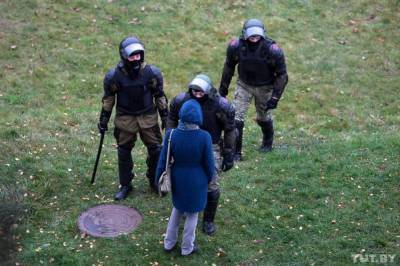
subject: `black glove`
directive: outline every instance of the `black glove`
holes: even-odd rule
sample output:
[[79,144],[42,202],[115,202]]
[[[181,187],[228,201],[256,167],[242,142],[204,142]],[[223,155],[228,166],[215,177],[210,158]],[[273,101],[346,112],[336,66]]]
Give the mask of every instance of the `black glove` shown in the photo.
[[232,152],[230,152],[223,155],[223,159],[221,169],[225,172],[231,169],[234,165],[234,157]]
[[100,134],[104,134],[108,129],[108,125],[107,124],[103,124],[99,122],[97,125]]
[[218,91],[219,91],[219,93],[222,97],[226,97],[228,94],[228,88],[226,88],[220,87]]
[[109,119],[111,115],[111,111],[107,111],[103,108],[102,107],[100,114],[99,123],[97,124],[99,131],[100,134],[104,134],[108,129],[108,126],[107,126]]
[[277,106],[279,99],[273,97],[271,98],[267,101],[265,110],[267,111],[267,110],[271,109],[275,109]]

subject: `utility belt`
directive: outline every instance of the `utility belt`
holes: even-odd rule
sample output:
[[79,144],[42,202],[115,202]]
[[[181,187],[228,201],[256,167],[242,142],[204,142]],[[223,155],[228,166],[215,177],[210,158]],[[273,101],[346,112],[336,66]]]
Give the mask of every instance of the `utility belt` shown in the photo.
[[274,89],[274,85],[272,84],[267,84],[255,85],[251,85],[247,83],[241,79],[238,79],[236,83],[242,87],[251,89],[255,90],[256,88],[260,88],[267,91],[272,91]]

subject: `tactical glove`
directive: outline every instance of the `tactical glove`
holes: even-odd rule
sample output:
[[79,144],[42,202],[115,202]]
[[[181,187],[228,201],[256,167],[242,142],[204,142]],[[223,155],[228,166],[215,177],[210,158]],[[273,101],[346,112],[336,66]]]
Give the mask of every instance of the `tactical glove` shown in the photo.
[[111,111],[106,111],[103,107],[100,114],[99,123],[97,124],[100,134],[104,134],[108,129],[108,122],[111,115]]
[[100,134],[104,134],[108,129],[108,125],[107,124],[103,124],[99,122],[97,125]]
[[219,91],[219,93],[222,97],[226,97],[228,94],[228,88],[226,88],[220,87],[218,91]]
[[271,98],[266,102],[266,106],[265,109],[266,111],[270,109],[275,109],[277,106],[279,99],[273,97]]
[[221,170],[225,172],[231,169],[234,165],[234,157],[232,152],[230,152],[223,155],[223,159],[222,163]]

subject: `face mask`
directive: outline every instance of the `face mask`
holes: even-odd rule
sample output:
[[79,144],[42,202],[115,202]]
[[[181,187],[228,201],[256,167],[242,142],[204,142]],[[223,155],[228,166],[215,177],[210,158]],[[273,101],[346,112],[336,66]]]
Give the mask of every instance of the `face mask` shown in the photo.
[[137,76],[140,70],[141,65],[141,61],[138,60],[134,61],[127,61],[126,59],[125,63],[127,70],[129,73],[135,76]]

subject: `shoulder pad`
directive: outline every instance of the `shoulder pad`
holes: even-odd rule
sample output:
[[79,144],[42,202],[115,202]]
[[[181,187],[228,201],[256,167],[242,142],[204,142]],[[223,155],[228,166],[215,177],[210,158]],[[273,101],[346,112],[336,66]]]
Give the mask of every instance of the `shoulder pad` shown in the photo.
[[270,52],[273,56],[280,57],[283,55],[283,52],[281,48],[274,42],[270,45],[269,50]]
[[237,47],[239,44],[239,40],[236,38],[232,38],[229,43],[229,47]]
[[161,75],[161,70],[157,67],[153,65],[146,65],[149,66],[153,74],[157,76],[160,75]]
[[189,93],[183,92],[182,92],[178,94],[173,100],[175,104],[184,104],[182,103],[186,101],[188,97],[186,96],[190,96],[189,97],[191,96],[187,94]]
[[105,80],[111,81],[112,80],[114,76],[116,71],[115,68],[110,70],[106,73],[105,78]]

